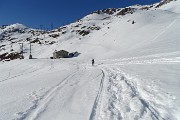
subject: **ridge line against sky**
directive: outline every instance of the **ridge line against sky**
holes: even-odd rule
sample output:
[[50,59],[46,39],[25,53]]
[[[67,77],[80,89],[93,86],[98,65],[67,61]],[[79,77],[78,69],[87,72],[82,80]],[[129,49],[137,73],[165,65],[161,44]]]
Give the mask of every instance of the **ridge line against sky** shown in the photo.
[[0,26],[5,25],[7,25],[17,23],[23,24],[29,27],[36,28],[40,28],[40,25],[43,25],[44,28],[51,28],[51,24],[53,24],[53,27],[56,28],[61,26],[67,24],[74,22],[74,21],[83,17],[89,14],[94,11],[109,8],[121,8],[137,4],[146,5],[155,3],[161,1],[159,0],[108,0],[103,0],[105,1],[99,0],[68,0],[64,1],[60,0],[0,0]]

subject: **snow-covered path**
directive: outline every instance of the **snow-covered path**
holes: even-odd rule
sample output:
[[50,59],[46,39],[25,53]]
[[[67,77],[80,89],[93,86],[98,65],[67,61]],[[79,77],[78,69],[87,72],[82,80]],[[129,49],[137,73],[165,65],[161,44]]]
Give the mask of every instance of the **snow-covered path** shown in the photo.
[[106,69],[106,81],[104,87],[103,94],[102,92],[101,98],[98,109],[97,115],[94,120],[118,120],[125,119],[123,120],[134,119],[146,119],[150,120],[152,119],[161,120],[166,119],[173,118],[172,113],[168,113],[168,108],[171,104],[168,100],[165,104],[164,99],[165,101],[168,96],[162,96],[165,94],[161,94],[161,96],[156,95],[157,93],[155,84],[151,86],[153,88],[147,88],[144,86],[138,85],[137,80],[137,79],[132,78],[123,73],[122,71],[116,68],[111,68],[113,69]]
[[[89,115],[91,112],[92,106],[98,90],[100,80],[102,77],[102,73],[97,70],[94,70],[90,69],[86,70],[86,68],[80,68],[74,73],[70,74],[67,78],[63,80],[63,82],[59,84],[55,87],[51,91],[40,103],[40,104],[30,117],[30,120],[35,120],[35,118],[38,118],[38,120],[51,119],[52,119],[52,115],[54,120],[61,118],[65,120],[81,120],[88,119]],[[55,96],[51,96],[52,93]]]
[[174,120],[178,119],[180,102],[178,96],[180,96],[178,92],[179,90],[178,83],[180,64],[179,52],[172,53],[160,54],[140,57],[117,59],[112,59],[97,61],[96,66],[93,67],[86,63],[81,64],[72,60],[49,60],[45,59],[39,60],[23,60],[11,61],[11,65],[2,62],[0,65],[4,70],[2,70],[0,82],[0,97],[1,95],[0,104],[0,119],[5,120],[3,119],[9,120],[13,119],[20,120],[47,120],[51,119],[56,120],[62,119],[67,120],[129,120],[133,119],[140,120],[164,120],[169,119]]
[[91,66],[77,64],[76,62],[59,60],[34,60],[30,61],[28,60],[18,61],[18,60],[11,63],[13,64],[6,66],[7,63],[2,63],[0,68],[4,68],[5,71],[1,73],[0,86],[0,97],[1,95],[0,104],[0,119],[5,120],[9,120],[14,119],[21,120],[25,119],[30,120],[40,120],[51,119],[55,120],[60,118],[64,120],[83,120],[88,119],[92,111],[94,102],[99,89],[99,86],[103,77],[102,71],[96,68],[92,68]]
[[174,53],[165,54],[157,55],[147,56],[136,58],[132,58],[112,60],[103,60],[99,67],[103,70],[104,74],[104,82],[102,91],[99,100],[99,102],[96,107],[96,115],[89,120],[130,120],[134,119],[138,120],[140,119],[145,120],[165,120],[170,119],[172,120],[179,119],[179,115],[180,98],[175,96],[179,96],[179,85],[178,83],[179,73],[175,71],[180,68],[180,62],[179,57],[174,57],[180,53]]

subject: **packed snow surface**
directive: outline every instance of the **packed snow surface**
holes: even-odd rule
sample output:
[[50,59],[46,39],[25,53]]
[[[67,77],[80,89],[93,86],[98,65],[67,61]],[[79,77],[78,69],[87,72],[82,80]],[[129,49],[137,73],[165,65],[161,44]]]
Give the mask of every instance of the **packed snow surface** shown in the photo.
[[[180,24],[180,0],[176,0],[164,5],[159,8],[153,7],[147,10],[138,9],[132,14],[128,14],[121,16],[93,13],[76,22],[66,26],[66,28],[62,28],[61,32],[55,29],[53,34],[59,34],[57,38],[48,37],[50,33],[40,34],[38,31],[34,33],[34,38],[31,36],[30,29],[20,24],[16,24],[9,26],[4,29],[0,29],[0,39],[5,34],[14,38],[13,50],[19,51],[19,44],[15,42],[19,41],[24,43],[24,53],[25,59],[19,59],[8,61],[0,61],[0,120],[180,120],[180,46],[179,32]],[[79,51],[79,56],[72,58],[50,59],[54,50],[61,50],[61,48],[70,52]],[[32,54],[34,59],[28,59],[29,55],[29,42],[24,40],[31,37],[34,39],[36,35],[43,39],[42,44],[32,43]],[[8,40],[1,41],[0,46],[0,53],[7,52],[13,47]],[[22,34],[9,32],[4,33],[5,30],[8,31],[13,28],[26,30]],[[81,30],[87,30],[88,25],[92,29],[89,34],[82,36],[77,33]],[[95,66],[91,65],[91,58],[95,58]],[[44,44],[52,41],[56,42],[53,44]],[[133,20],[136,23],[132,24]]]

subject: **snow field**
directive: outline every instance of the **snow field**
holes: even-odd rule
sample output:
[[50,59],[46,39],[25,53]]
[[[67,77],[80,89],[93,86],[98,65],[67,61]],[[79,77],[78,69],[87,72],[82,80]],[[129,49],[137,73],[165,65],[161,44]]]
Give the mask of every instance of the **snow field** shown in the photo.
[[[123,16],[114,16],[102,14],[103,15],[92,14],[85,17],[79,21],[66,26],[66,34],[62,35],[56,31],[60,36],[54,39],[46,35],[43,42],[48,41],[55,41],[53,45],[37,44],[33,44],[32,56],[36,59],[28,60],[29,50],[29,43],[22,40],[31,35],[27,33],[20,35],[16,33],[11,36],[18,38],[17,41],[24,42],[25,52],[25,60],[15,60],[8,62],[0,62],[0,120],[49,120],[53,118],[53,120],[126,120],[180,120],[180,96],[179,92],[180,64],[179,34],[180,22],[179,0],[170,3],[159,8],[153,8],[149,10],[138,10],[134,13]],[[77,51],[81,53],[77,58],[54,60],[49,59],[54,50],[60,50],[63,49],[72,52]],[[90,31],[90,35],[82,36],[71,30],[79,30],[83,27],[93,26],[94,24],[102,29],[95,31]],[[0,45],[6,44],[4,52],[10,51],[10,41],[2,41]],[[90,63],[93,57],[95,60],[95,65],[93,68]],[[13,49],[18,51],[19,45],[13,45]],[[17,24],[13,27],[23,28],[24,26]],[[134,19],[135,24],[131,24]],[[73,26],[79,25],[78,28]]]
[[[30,120],[41,119],[51,119],[53,115],[55,120],[56,119],[62,118],[67,119],[88,119],[97,93],[102,75],[101,71],[97,70],[93,70],[93,68],[89,68],[85,67],[81,67],[75,62],[66,62],[62,60],[38,60],[17,60],[13,62],[8,68],[3,68],[6,72],[2,73],[8,74],[7,78],[1,81],[0,85],[1,93],[0,91],[1,99],[1,119],[19,119],[17,120],[26,119]],[[5,65],[5,67],[7,63],[2,63],[1,68]],[[21,67],[26,69],[22,73]],[[17,63],[21,63],[21,65],[16,65]],[[8,111],[7,113],[4,111]],[[54,77],[50,76],[53,75]],[[11,69],[11,71],[8,70]]]

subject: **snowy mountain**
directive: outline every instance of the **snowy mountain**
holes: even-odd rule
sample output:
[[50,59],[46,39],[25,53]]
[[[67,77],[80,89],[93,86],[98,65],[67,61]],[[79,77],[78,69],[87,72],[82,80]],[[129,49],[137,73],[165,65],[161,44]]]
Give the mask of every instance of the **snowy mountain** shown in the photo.
[[[162,0],[161,2],[151,5],[135,5],[124,8],[110,8],[96,11],[70,24],[50,31],[40,30],[29,28],[21,24],[5,25],[0,28],[0,120],[87,120],[174,120],[180,120],[180,82],[179,80],[180,76],[179,72],[180,68],[180,42],[179,38],[180,18],[180,0]],[[77,57],[71,58],[51,59],[55,50],[65,50],[69,52],[76,52],[80,53]],[[91,58],[95,58],[95,66],[91,65]],[[30,42],[32,50],[31,52],[33,59],[29,59],[30,51]],[[23,53],[24,59],[20,59],[22,52],[22,42],[23,44]]]

